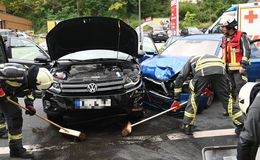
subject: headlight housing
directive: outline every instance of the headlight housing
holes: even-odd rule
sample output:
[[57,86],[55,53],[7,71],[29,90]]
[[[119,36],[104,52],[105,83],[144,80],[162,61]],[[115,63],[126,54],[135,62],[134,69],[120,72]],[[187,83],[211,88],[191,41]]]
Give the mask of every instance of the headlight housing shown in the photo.
[[138,84],[141,78],[139,77],[141,77],[139,73],[130,73],[132,74],[127,74],[126,77],[126,85],[125,83],[124,88],[128,89],[129,88],[133,87],[137,84]]
[[49,90],[56,93],[60,93],[61,91],[60,83],[56,82],[53,82],[52,86],[49,88]]

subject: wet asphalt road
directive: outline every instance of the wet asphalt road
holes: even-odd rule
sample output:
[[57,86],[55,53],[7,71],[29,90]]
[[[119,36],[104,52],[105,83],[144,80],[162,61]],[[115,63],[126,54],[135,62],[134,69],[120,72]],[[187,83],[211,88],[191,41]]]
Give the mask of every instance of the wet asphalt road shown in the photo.
[[[172,160],[198,160],[202,159],[202,155],[201,151],[203,147],[217,145],[235,145],[237,142],[237,136],[233,135],[227,136],[200,138],[192,138],[192,137],[175,140],[170,140],[167,134],[180,133],[178,127],[181,120],[172,117],[168,115],[164,115],[153,120],[144,123],[138,126],[134,127],[131,135],[127,137],[123,137],[120,135],[121,127],[120,125],[108,125],[104,124],[100,126],[98,124],[94,124],[86,129],[82,128],[87,136],[86,140],[82,142],[78,142],[61,135],[56,128],[37,118],[24,115],[24,124],[23,129],[24,139],[23,139],[25,147],[31,150],[35,151],[35,159],[44,160],[48,159],[59,160],[65,160],[72,159],[83,160],[87,159],[100,160],[108,159],[115,160],[155,160],[159,159]],[[233,128],[231,120],[227,117],[222,116],[223,109],[219,102],[214,102],[214,104],[197,116],[196,127],[196,131],[205,130],[209,130]],[[8,141],[0,139],[0,160],[16,160],[13,158],[9,158],[8,151]],[[43,115],[41,100],[37,98],[35,105],[38,113]],[[158,113],[159,111],[146,108],[146,112],[145,117]]]

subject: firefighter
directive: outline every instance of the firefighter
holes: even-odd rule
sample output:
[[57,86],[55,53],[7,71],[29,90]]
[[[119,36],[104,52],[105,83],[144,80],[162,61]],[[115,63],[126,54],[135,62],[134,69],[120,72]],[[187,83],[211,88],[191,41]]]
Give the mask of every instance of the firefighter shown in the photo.
[[[7,130],[5,122],[6,121],[4,115],[1,111],[0,109],[0,138],[6,139],[7,137]],[[7,63],[8,61],[4,48],[4,46],[1,46],[0,49],[0,64]],[[0,43],[3,44],[4,44],[2,40],[2,38],[0,35]]]
[[259,107],[260,101],[260,83],[250,82],[249,82],[242,87],[239,93],[239,105],[241,109],[246,115],[246,119],[244,125],[244,127],[240,134],[239,139],[237,150],[237,159],[240,160],[255,160],[259,144],[260,144],[260,105]]
[[237,127],[236,132],[238,135],[240,129],[243,125],[243,120],[244,116],[237,104],[236,106],[234,102],[230,90],[230,85],[228,77],[226,75],[225,66],[223,60],[215,56],[211,55],[200,55],[191,57],[182,69],[176,79],[174,83],[174,102],[171,107],[179,106],[180,96],[181,91],[182,93],[182,88],[183,82],[190,76],[194,77],[189,81],[189,86],[191,94],[187,105],[185,109],[183,123],[181,128],[185,134],[190,135],[193,133],[193,129],[196,115],[197,111],[198,101],[204,89],[210,85],[215,94],[223,104],[224,108],[228,112],[234,123]]
[[227,72],[230,78],[232,86],[232,94],[233,98],[237,100],[238,94],[242,86],[246,83],[247,83],[247,79],[246,68],[250,61],[249,60],[251,51],[250,46],[250,41],[246,34],[246,33],[236,29],[237,25],[237,21],[231,16],[227,16],[227,17],[222,19],[220,22],[221,28],[224,33],[222,44],[221,46],[223,51],[222,56],[223,60],[226,65]]
[[7,122],[8,132],[8,136],[10,152],[10,157],[29,158],[33,158],[33,154],[27,151],[23,148],[22,139],[22,127],[23,121],[21,109],[15,105],[10,103],[6,101],[6,96],[15,101],[18,102],[17,97],[24,97],[24,101],[27,109],[29,110],[24,113],[31,115],[35,115],[36,111],[33,106],[34,96],[33,98],[32,91],[36,89],[41,90],[48,89],[51,85],[53,81],[53,78],[49,71],[45,68],[40,68],[36,66],[33,66],[29,68],[23,66],[23,65],[12,63],[7,63],[3,64],[0,64],[0,95],[1,99],[0,105],[0,109],[6,118]]

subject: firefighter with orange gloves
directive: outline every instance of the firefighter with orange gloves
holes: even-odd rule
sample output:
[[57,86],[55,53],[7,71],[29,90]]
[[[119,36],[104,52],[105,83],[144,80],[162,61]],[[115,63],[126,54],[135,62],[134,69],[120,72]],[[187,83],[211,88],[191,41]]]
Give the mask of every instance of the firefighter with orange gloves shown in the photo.
[[224,33],[222,44],[221,46],[223,50],[222,55],[223,60],[226,65],[227,72],[230,78],[232,86],[232,94],[233,98],[237,100],[238,94],[241,88],[247,81],[246,67],[250,64],[249,58],[250,58],[251,51],[250,46],[250,40],[247,36],[246,33],[236,29],[237,25],[237,21],[233,18],[235,17],[228,16],[227,17],[222,19],[220,22],[221,28]]
[[[24,101],[27,109],[29,109],[24,113],[31,115],[35,115],[36,111],[33,106],[34,98],[32,94],[32,91],[37,89],[42,90],[48,89],[51,85],[53,81],[53,78],[49,71],[45,68],[40,68],[36,66],[33,66],[29,68],[24,66],[20,64],[10,63],[0,64],[0,113],[4,114],[4,117],[1,116],[0,119],[1,124],[5,124],[4,123],[6,117],[8,132],[8,136],[10,152],[10,157],[29,158],[33,158],[33,154],[27,151],[23,148],[22,139],[23,135],[22,134],[22,126],[23,122],[22,113],[21,109],[15,105],[7,101],[7,96],[14,101],[18,102],[18,97],[24,97]],[[1,126],[5,129],[7,127]]]
[[185,134],[189,135],[193,134],[194,123],[198,107],[198,102],[201,95],[205,88],[206,88],[210,85],[215,94],[220,100],[223,104],[224,107],[229,114],[237,128],[235,133],[239,134],[239,132],[243,127],[244,115],[239,108],[237,103],[234,102],[231,94],[229,78],[226,75],[225,66],[223,60],[215,56],[211,55],[200,55],[191,57],[182,69],[174,82],[174,102],[172,106],[178,106],[180,99],[180,94],[182,91],[182,86],[187,77],[191,76],[194,77],[190,81],[189,86],[191,94],[188,101],[187,105],[185,109],[183,123],[181,128]]

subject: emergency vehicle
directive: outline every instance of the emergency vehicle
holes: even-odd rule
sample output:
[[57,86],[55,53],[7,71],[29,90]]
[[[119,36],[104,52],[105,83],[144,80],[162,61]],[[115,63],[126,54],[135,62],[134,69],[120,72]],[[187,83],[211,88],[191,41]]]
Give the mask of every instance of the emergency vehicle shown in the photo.
[[[205,33],[221,33],[220,25],[221,19],[223,19],[227,17],[228,16],[234,16],[235,18],[238,22],[238,30],[240,30],[247,33],[247,34],[252,40],[259,39],[260,37],[260,29],[259,31],[260,25],[260,2],[255,2],[253,3],[248,3],[238,4],[234,5],[224,12],[221,17],[220,17],[209,27]],[[257,42],[256,44],[259,48],[260,46],[260,42]]]

